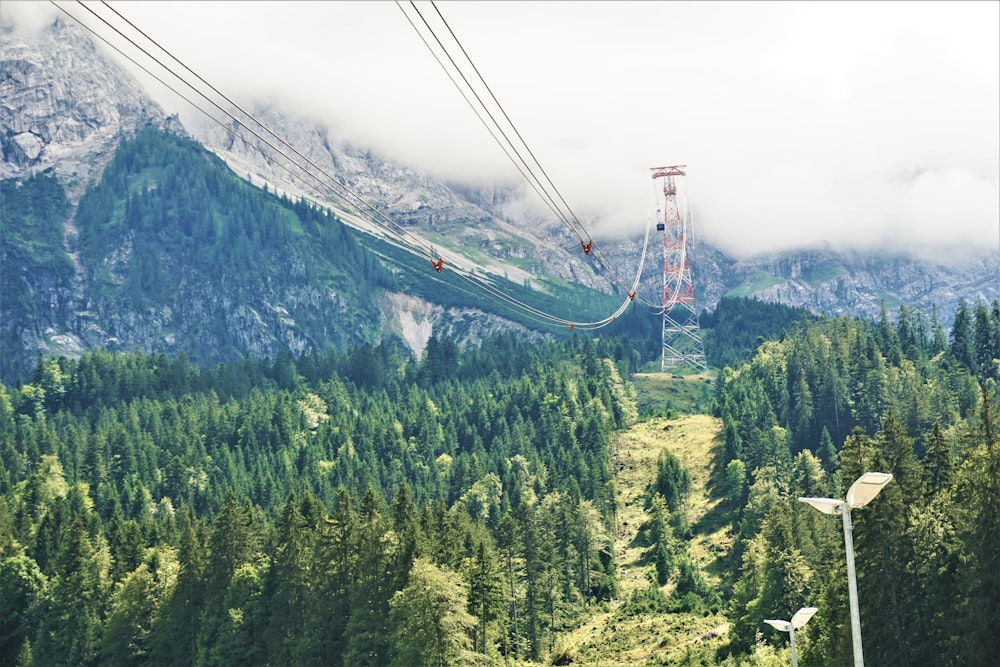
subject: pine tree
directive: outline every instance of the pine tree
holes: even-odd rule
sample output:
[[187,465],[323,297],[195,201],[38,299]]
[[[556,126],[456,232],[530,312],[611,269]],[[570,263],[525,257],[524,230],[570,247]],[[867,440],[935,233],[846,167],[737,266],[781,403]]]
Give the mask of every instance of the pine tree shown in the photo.
[[502,617],[505,599],[501,572],[496,553],[485,537],[478,542],[474,559],[470,561],[469,586],[469,612],[476,618],[473,646],[473,651],[487,655],[491,650],[496,631],[491,631],[491,626]]
[[1000,381],[1000,347],[997,342],[999,336],[998,329],[1000,322],[995,320],[984,302],[980,301],[974,309],[974,320],[972,342],[975,362],[974,373],[982,380],[989,378]]
[[305,637],[298,659],[305,665],[339,664],[343,662],[347,639],[345,634],[350,612],[350,595],[355,576],[353,569],[353,554],[357,522],[350,494],[343,488],[339,488],[330,515],[323,523],[318,536],[308,595],[305,605],[310,611],[306,618]]
[[199,627],[199,619],[204,603],[204,585],[205,557],[203,545],[190,507],[185,507],[183,513],[183,526],[178,556],[178,572],[176,582],[163,604],[162,611],[153,628],[150,639],[153,662],[159,665],[181,666],[195,664],[198,654],[196,641]]
[[265,630],[265,639],[269,661],[275,664],[293,664],[304,639],[307,610],[305,606],[308,599],[311,575],[310,566],[313,561],[311,531],[299,510],[298,502],[294,493],[289,495],[278,524],[278,536],[271,563],[263,584],[263,605],[270,615]]
[[519,585],[521,578],[520,559],[518,555],[522,550],[521,527],[511,512],[507,512],[501,519],[497,533],[497,547],[502,560],[505,583],[505,596],[508,601],[508,611],[509,635],[504,637],[503,650],[504,655],[512,655],[519,660],[521,655],[521,627],[523,610],[519,616],[521,594]]
[[682,509],[682,502],[686,497],[690,489],[690,474],[673,454],[665,450],[658,455],[657,466],[656,491],[662,495],[668,507],[675,511]]
[[198,661],[212,667],[217,666],[261,664],[266,656],[262,634],[266,623],[266,615],[261,603],[263,581],[259,567],[256,563],[248,562],[237,567],[230,578],[222,605],[224,611],[221,615],[215,643],[204,646]]
[[829,431],[824,424],[821,432],[819,444],[817,450],[817,454],[822,463],[823,469],[828,476],[832,476],[839,466],[839,456]]
[[413,563],[406,586],[395,594],[390,602],[393,649],[393,658],[389,665],[401,667],[424,665],[431,667],[445,667],[458,664],[469,665],[479,661],[474,654],[471,638],[477,620],[467,611],[467,592],[461,578],[455,573],[419,557]]
[[34,560],[24,555],[17,555],[0,560],[0,664],[13,664],[28,639],[33,636],[40,605],[44,599],[47,582]]
[[964,549],[956,523],[956,513],[951,488],[943,487],[910,513],[910,523],[906,530],[906,539],[913,542],[913,558],[906,566],[907,575],[915,580],[914,587],[920,594],[907,603],[915,609],[913,626],[908,641],[913,664],[919,665],[938,664],[958,664],[967,631],[960,611],[966,602],[960,583],[960,573],[964,556]]
[[34,654],[32,646],[29,640],[25,638],[20,651],[12,663],[16,667],[35,667],[37,663],[34,658]]
[[923,463],[925,482],[928,494],[932,494],[951,486],[954,478],[955,466],[951,449],[941,430],[939,422],[935,421],[931,432],[926,438],[926,451]]
[[102,664],[123,665],[148,662],[150,658],[150,631],[153,619],[157,612],[158,593],[156,583],[147,566],[143,564],[125,576],[113,594],[110,604],[110,612],[102,638],[100,653]]
[[977,371],[976,355],[971,318],[968,304],[964,299],[960,299],[956,310],[951,333],[949,350],[952,356],[968,370],[973,372]]
[[915,558],[913,541],[905,531],[912,508],[919,507],[924,498],[923,472],[913,450],[913,442],[890,408],[875,439],[876,453],[874,463],[876,471],[893,473],[893,480],[866,509],[852,513],[858,554],[865,559],[864,575],[858,577],[859,604],[866,650],[874,664],[916,665],[911,642],[918,612],[912,601],[919,599],[920,593],[917,582],[907,567]]
[[963,642],[965,665],[990,665],[1000,653],[1000,633],[996,632],[1000,624],[1000,401],[995,383],[989,380],[982,387],[976,430],[978,443],[970,453],[959,473],[957,497],[961,498],[959,515],[963,525],[961,529],[966,546],[966,562],[961,575],[963,582],[962,589],[968,599],[965,618]]
[[938,317],[936,303],[932,307],[932,329],[930,346],[932,355],[935,355],[948,349],[948,340],[943,327]]
[[401,586],[401,580],[406,574],[394,568],[397,562],[397,543],[384,512],[384,500],[369,486],[359,506],[352,543],[352,579],[349,590],[350,613],[344,635],[346,640],[345,663],[355,665],[386,665],[389,660],[389,599]]
[[95,663],[98,655],[104,599],[106,593],[108,557],[106,551],[92,541],[81,519],[77,517],[70,526],[57,559],[53,589],[52,606],[46,613],[38,636],[39,640],[35,649],[35,659],[47,665],[86,665]]

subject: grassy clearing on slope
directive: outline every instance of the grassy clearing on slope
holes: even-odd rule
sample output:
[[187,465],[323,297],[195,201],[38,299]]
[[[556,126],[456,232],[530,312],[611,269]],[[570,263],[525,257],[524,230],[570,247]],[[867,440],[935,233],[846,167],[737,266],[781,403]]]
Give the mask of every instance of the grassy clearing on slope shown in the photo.
[[689,550],[710,583],[718,584],[718,560],[728,551],[731,541],[720,522],[719,499],[712,496],[712,457],[718,454],[720,421],[705,415],[689,415],[676,419],[658,418],[639,423],[620,436],[614,448],[618,510],[616,533],[616,550],[618,562],[619,602],[596,614],[580,627],[561,638],[557,650],[562,664],[587,665],[683,665],[692,654],[711,654],[724,640],[729,627],[725,617],[716,613],[703,616],[685,613],[643,613],[628,616],[620,606],[637,591],[646,589],[654,576],[653,564],[642,563],[645,549],[634,544],[639,527],[648,519],[645,508],[645,494],[655,479],[660,451],[671,451],[689,471],[692,483],[686,511],[694,536]]
[[[619,599],[596,609],[580,626],[559,636],[548,663],[597,667],[605,665],[668,665],[711,664],[716,650],[725,642],[729,621],[721,614],[662,613],[630,611],[624,604],[638,592],[646,591],[655,577],[654,564],[642,562],[646,549],[635,544],[639,528],[648,520],[645,495],[656,479],[658,458],[663,450],[676,456],[691,476],[691,489],[684,510],[693,534],[687,550],[710,585],[719,586],[733,540],[728,530],[730,510],[724,504],[713,477],[715,457],[721,456],[721,421],[707,415],[714,389],[715,375],[710,373],[682,375],[643,372],[632,377],[639,413],[647,418],[618,436],[613,448],[617,509],[615,539]],[[660,589],[669,595],[672,583]]]
[[732,545],[732,538],[728,530],[728,519],[722,501],[722,494],[715,491],[716,482],[713,478],[715,456],[721,456],[721,421],[701,413],[675,419],[655,418],[637,425],[622,437],[628,444],[628,449],[641,465],[642,470],[636,476],[637,488],[632,492],[641,496],[655,479],[657,458],[662,450],[668,451],[678,458],[691,477],[691,488],[684,511],[695,537],[689,545],[691,554],[712,585],[719,584],[720,559],[725,557]]
[[662,416],[670,417],[683,414],[709,413],[717,375],[711,372],[687,375],[674,375],[658,372],[654,373],[636,373],[631,377],[637,391],[637,404],[640,415],[649,417]]

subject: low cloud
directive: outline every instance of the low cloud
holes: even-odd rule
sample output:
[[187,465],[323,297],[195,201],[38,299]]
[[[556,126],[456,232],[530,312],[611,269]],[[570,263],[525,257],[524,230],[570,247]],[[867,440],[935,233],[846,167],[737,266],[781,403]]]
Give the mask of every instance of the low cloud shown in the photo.
[[[687,187],[698,235],[738,254],[828,242],[838,246],[967,245],[972,248],[1000,248],[1000,40],[998,3],[800,3],[492,2],[437,5],[539,161],[579,218],[599,235],[640,234],[651,213],[651,166],[687,164]],[[335,135],[450,180],[478,184],[517,183],[523,180],[427,50],[395,3],[119,2],[115,7],[212,83],[242,102],[266,98],[329,124]],[[199,113],[145,77],[147,88],[167,108],[190,118]],[[528,189],[525,206],[541,206]],[[4,14],[21,4],[4,1]],[[429,19],[434,8],[417,3]]]

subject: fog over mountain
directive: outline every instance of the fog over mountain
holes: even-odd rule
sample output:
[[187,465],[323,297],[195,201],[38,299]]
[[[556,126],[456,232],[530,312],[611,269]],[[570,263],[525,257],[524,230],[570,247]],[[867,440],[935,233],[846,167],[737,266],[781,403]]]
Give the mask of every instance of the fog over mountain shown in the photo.
[[[313,249],[289,245],[287,256],[265,259],[259,271],[280,281],[242,294],[224,265],[203,274],[205,285],[188,282],[189,301],[180,292],[139,312],[115,297],[130,271],[138,271],[132,242],[148,242],[152,258],[191,273],[182,249],[160,240],[128,236],[104,255],[81,255],[76,204],[97,182],[120,142],[147,124],[193,137],[224,160],[234,174],[270,191],[306,198],[333,209],[343,221],[402,249],[407,246],[370,223],[354,208],[288,168],[242,131],[230,133],[214,123],[185,123],[168,113],[86,32],[65,16],[24,30],[5,23],[0,48],[0,139],[5,179],[51,169],[72,203],[55,236],[45,242],[20,220],[5,219],[8,240],[25,245],[5,247],[3,329],[30,359],[38,349],[69,354],[86,347],[112,345],[175,352],[184,348],[184,302],[197,301],[202,318],[228,307],[221,329],[241,339],[232,349],[243,354],[269,354],[286,345],[299,352],[334,341],[374,341],[393,331],[419,352],[433,330],[473,338],[513,324],[462,301],[464,293],[442,285],[417,297],[396,285],[374,300],[356,304],[350,283],[311,283]],[[471,184],[443,178],[343,132],[316,115],[291,108],[247,104],[248,108],[322,169],[348,185],[398,225],[445,257],[449,268],[462,266],[560,300],[558,315],[577,320],[580,308],[567,295],[593,289],[594,299],[623,298],[608,272],[583,255],[576,238],[523,200],[516,185],[486,180]],[[947,325],[959,299],[991,301],[1000,297],[1000,251],[969,244],[955,254],[938,253],[931,259],[906,253],[903,244],[850,252],[833,243],[804,250],[752,254],[723,251],[699,225],[689,248],[699,307],[711,309],[723,295],[755,296],[824,313],[877,316],[884,302],[892,314],[900,304],[937,312]],[[642,238],[638,233],[595,238],[619,274],[631,276],[639,263]],[[651,241],[642,291],[649,302],[658,302],[661,265],[656,237]],[[320,303],[335,320],[348,312],[358,325],[353,332],[327,330],[331,320],[315,319]],[[705,204],[699,198],[694,205],[696,223]],[[434,272],[421,262],[417,279]],[[292,261],[297,268],[291,273],[277,261]],[[101,283],[105,270],[111,270],[113,281]],[[308,319],[319,328],[302,329]],[[111,235],[101,242],[118,243]]]
[[[868,3],[673,3],[615,2],[549,3],[469,2],[437,7],[522,135],[581,219],[602,239],[638,234],[650,212],[649,168],[663,164],[688,164],[690,192],[700,235],[735,256],[827,243],[836,248],[919,251],[930,257],[966,249],[1000,249],[1000,40],[995,29],[1000,17],[996,3],[968,2]],[[157,3],[118,4],[113,7],[215,86],[246,105],[257,99],[322,120],[336,133],[445,181],[516,187],[525,204],[547,214],[394,3]],[[129,64],[168,113],[179,113],[188,125],[199,111]],[[48,4],[4,2],[5,14],[53,12]],[[114,33],[79,6],[64,7],[110,40]],[[417,6],[443,39],[449,32],[428,5]],[[93,11],[124,26],[106,7],[93,6]],[[118,39],[142,63],[159,70]]]

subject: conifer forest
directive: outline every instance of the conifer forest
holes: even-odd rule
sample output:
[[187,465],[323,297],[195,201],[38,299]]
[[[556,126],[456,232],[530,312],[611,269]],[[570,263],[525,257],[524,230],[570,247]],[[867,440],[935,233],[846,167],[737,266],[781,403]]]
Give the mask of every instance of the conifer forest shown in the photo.
[[[463,349],[447,338],[432,337],[420,358],[392,343],[201,365],[179,355],[90,350],[75,358],[39,356],[30,375],[0,386],[0,665],[606,665],[791,665],[788,636],[762,623],[813,605],[820,611],[796,636],[799,665],[851,665],[851,637],[844,539],[840,521],[797,501],[798,497],[841,497],[864,471],[891,472],[893,479],[870,505],[853,514],[860,618],[866,658],[871,665],[991,665],[1000,647],[1000,303],[962,303],[948,331],[932,316],[904,306],[875,320],[819,316],[751,300],[728,300],[703,317],[710,365],[691,400],[644,395],[637,376],[658,359],[632,337],[569,335],[537,343],[504,333]],[[646,486],[628,508],[621,500],[622,438],[643,423],[656,423],[659,440]],[[679,420],[697,413],[713,427],[710,467],[688,468],[669,448]],[[694,519],[684,512],[698,483],[713,502],[712,511]],[[642,647],[620,648],[654,621],[665,631]],[[642,511],[641,526],[623,521],[626,510]],[[711,534],[707,556],[693,546]],[[715,632],[683,634],[701,622]],[[623,569],[626,547],[640,556]],[[692,379],[666,376],[680,388]],[[635,534],[621,544],[626,522]]]

